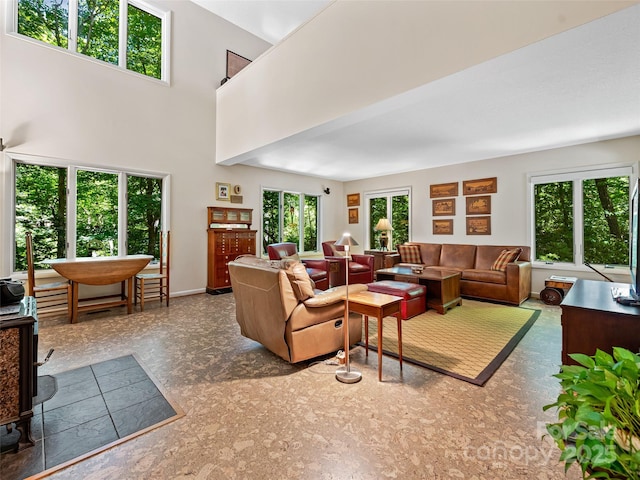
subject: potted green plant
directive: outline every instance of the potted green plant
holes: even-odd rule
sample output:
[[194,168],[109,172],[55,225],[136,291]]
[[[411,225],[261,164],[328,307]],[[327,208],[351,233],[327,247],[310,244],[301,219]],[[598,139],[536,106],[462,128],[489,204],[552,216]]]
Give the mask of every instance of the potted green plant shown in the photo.
[[581,468],[584,479],[640,479],[640,356],[624,348],[614,347],[613,356],[599,349],[592,357],[582,354],[570,354],[571,358],[580,365],[563,365],[560,373],[554,375],[560,382],[562,389],[555,402],[544,407],[545,411],[553,407],[557,408],[558,422],[547,424],[546,429],[562,452],[560,460],[565,462],[565,472],[575,463]]

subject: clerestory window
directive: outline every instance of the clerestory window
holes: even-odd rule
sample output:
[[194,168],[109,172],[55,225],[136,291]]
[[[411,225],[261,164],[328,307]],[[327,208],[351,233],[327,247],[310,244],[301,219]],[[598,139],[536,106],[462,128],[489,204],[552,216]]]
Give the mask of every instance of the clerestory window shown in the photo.
[[170,12],[161,10],[138,0],[14,0],[16,7],[16,29],[17,33],[43,42],[91,57],[152,78],[168,81],[168,67],[170,20]]

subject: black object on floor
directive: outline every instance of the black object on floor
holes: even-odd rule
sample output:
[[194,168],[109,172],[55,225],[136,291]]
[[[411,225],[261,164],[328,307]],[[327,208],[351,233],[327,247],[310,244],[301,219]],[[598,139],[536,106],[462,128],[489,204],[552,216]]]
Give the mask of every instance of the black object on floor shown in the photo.
[[35,406],[32,422],[32,435],[37,445],[14,454],[13,447],[18,437],[18,431],[8,432],[6,427],[0,427],[0,468],[3,480],[21,479],[44,471],[104,447],[166,420],[180,416],[158,389],[133,355],[129,355],[54,375],[49,379],[45,378],[39,379],[39,385],[46,385],[50,398]]

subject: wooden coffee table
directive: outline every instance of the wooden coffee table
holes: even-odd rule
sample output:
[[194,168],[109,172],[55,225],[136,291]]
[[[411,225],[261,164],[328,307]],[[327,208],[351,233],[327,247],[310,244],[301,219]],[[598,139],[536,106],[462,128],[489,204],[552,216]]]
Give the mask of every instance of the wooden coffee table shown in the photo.
[[410,267],[398,266],[389,268],[382,269],[375,272],[376,281],[385,280],[392,280],[423,284],[427,287],[426,298],[428,308],[432,308],[442,314],[452,307],[463,304],[460,294],[460,283],[461,273],[450,270],[443,270],[425,269],[420,273],[414,273]]
[[378,341],[378,380],[382,382],[382,364],[383,324],[383,317],[395,316],[397,320],[398,344],[398,354],[400,366],[400,370],[402,370],[402,322],[400,308],[401,297],[366,291],[355,293],[349,296],[349,311],[363,315],[365,330],[365,349],[367,357],[368,355],[368,317],[373,316],[377,318]]

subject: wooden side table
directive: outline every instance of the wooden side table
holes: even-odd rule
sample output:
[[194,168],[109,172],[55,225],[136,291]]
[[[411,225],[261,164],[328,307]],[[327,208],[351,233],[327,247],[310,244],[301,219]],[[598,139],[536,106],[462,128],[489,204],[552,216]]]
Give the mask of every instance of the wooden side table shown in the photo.
[[400,370],[402,370],[402,323],[400,311],[400,307],[401,297],[371,292],[367,291],[363,291],[349,296],[349,310],[363,315],[365,328],[365,344],[366,354],[368,357],[368,319],[370,315],[376,317],[378,326],[378,380],[382,382],[382,355],[383,333],[383,317],[395,316],[397,320],[398,344]]
[[385,260],[387,256],[392,255],[397,253],[397,251],[369,250],[365,250],[364,253],[365,254],[374,256],[374,271],[376,271],[385,268]]

